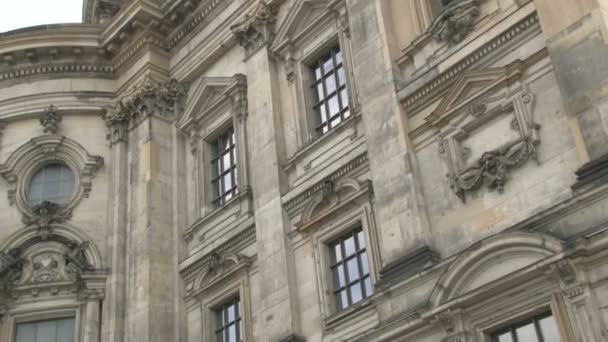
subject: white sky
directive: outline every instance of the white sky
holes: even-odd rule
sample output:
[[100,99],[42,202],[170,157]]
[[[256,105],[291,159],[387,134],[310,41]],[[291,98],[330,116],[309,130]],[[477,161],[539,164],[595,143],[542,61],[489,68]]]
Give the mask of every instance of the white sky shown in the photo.
[[81,22],[82,14],[82,0],[0,0],[0,32],[32,26],[56,23],[76,23]]

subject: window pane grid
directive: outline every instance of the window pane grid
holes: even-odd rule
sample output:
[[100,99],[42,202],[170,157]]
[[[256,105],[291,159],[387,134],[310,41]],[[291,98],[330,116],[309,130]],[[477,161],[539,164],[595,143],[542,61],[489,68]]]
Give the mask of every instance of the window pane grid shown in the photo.
[[71,197],[74,186],[74,176],[71,170],[65,165],[57,163],[52,163],[44,166],[33,176],[29,185],[28,194],[28,200],[31,206],[38,205],[44,201],[48,201],[60,204],[66,203]]
[[213,203],[219,205],[223,205],[231,199],[236,196],[238,192],[236,156],[236,151],[235,136],[233,128],[229,128],[216,139],[213,148],[214,156],[211,161],[213,174],[211,181],[214,189],[214,196]]
[[241,315],[240,300],[236,298],[225,304],[216,311],[216,328],[215,333],[217,342],[243,342],[242,333],[242,322]]
[[561,342],[556,323],[551,314],[547,313],[515,324],[492,335],[492,342]]
[[350,116],[346,83],[342,55],[339,48],[334,48],[326,55],[319,59],[316,66],[313,71],[315,81],[313,83],[311,87],[315,92],[318,102],[312,107],[317,111],[319,118],[319,123],[315,129],[324,133],[335,127]]
[[339,308],[344,309],[372,295],[374,290],[371,284],[367,254],[364,241],[361,240],[362,234],[362,230],[359,228],[340,238],[330,244],[332,259],[331,269],[334,276],[334,293]]

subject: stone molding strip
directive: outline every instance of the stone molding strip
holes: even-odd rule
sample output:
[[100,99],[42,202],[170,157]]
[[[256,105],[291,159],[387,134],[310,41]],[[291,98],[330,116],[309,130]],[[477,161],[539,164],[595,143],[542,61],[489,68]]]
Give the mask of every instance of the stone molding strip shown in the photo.
[[403,91],[399,91],[399,97],[404,107],[410,112],[415,112],[425,101],[450,85],[465,71],[471,66],[475,64],[485,57],[533,28],[538,27],[539,23],[538,14],[534,12],[486,44],[477,49],[467,57],[462,60],[424,85],[413,92],[403,94]]
[[324,190],[328,181],[332,182],[334,183],[345,175],[359,166],[368,162],[368,157],[367,153],[363,153],[350,161],[340,168],[302,192],[284,203],[284,207],[288,212],[318,192]]
[[110,78],[114,78],[114,67],[108,64],[90,63],[67,63],[63,64],[55,64],[37,65],[25,67],[0,73],[0,81],[13,79],[31,76],[35,76],[41,74],[55,74],[78,73],[93,73],[100,74],[105,77]]
[[195,270],[201,268],[214,261],[217,255],[223,255],[234,250],[240,246],[255,241],[256,237],[256,229],[255,225],[251,225],[251,226],[241,231],[231,238],[214,249],[206,253],[202,257],[195,261],[191,262],[187,262],[187,259],[181,261],[182,266],[180,266],[180,273],[186,273],[193,269]]

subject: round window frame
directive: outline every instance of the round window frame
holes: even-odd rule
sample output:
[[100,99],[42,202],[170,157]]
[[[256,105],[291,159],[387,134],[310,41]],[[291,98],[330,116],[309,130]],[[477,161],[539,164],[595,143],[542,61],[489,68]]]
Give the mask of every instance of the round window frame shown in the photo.
[[4,163],[0,165],[0,175],[7,183],[8,187],[7,194],[9,205],[14,206],[26,217],[32,217],[36,215],[27,200],[27,193],[32,177],[43,164],[55,162],[63,163],[71,169],[74,175],[74,188],[72,197],[70,201],[61,206],[63,213],[70,213],[84,198],[88,198],[92,189],[93,180],[104,164],[104,157],[89,154],[87,150],[77,142],[67,137],[59,135],[42,135],[33,138],[21,145],[10,154]]
[[76,197],[79,183],[78,178],[78,169],[71,165],[63,159],[50,159],[42,162],[38,162],[34,167],[30,167],[23,178],[25,180],[23,188],[23,192],[22,197],[25,203],[25,205],[31,209],[35,208],[38,204],[33,206],[30,201],[29,195],[31,184],[35,175],[42,170],[45,166],[52,165],[60,165],[66,167],[72,174],[73,180],[73,184],[70,196],[66,200],[64,203],[55,203],[62,207],[70,207],[70,204],[74,202]]

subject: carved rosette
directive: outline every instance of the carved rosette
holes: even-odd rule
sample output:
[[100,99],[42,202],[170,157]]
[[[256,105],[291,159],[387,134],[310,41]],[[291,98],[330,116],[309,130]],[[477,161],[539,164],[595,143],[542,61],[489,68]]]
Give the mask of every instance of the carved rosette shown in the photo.
[[119,100],[115,104],[112,108],[108,108],[104,119],[109,129],[108,138],[112,143],[126,139],[127,127],[129,123],[137,122],[149,116],[153,116],[170,121],[176,120],[183,110],[183,106],[188,90],[188,85],[173,79],[163,83],[154,82],[150,77],[147,77],[140,85],[133,88],[130,94]]
[[435,39],[441,42],[445,42],[451,45],[459,43],[473,30],[476,20],[480,13],[479,4],[479,0],[468,0],[464,1],[454,1],[447,5],[435,20],[431,26],[430,31]]
[[274,37],[274,25],[276,22],[276,16],[278,12],[278,7],[274,5],[268,5],[265,1],[260,0],[258,5],[252,14],[247,14],[240,23],[232,26],[231,29],[235,37],[239,43],[246,51],[246,55],[250,56],[260,48],[270,43]]

